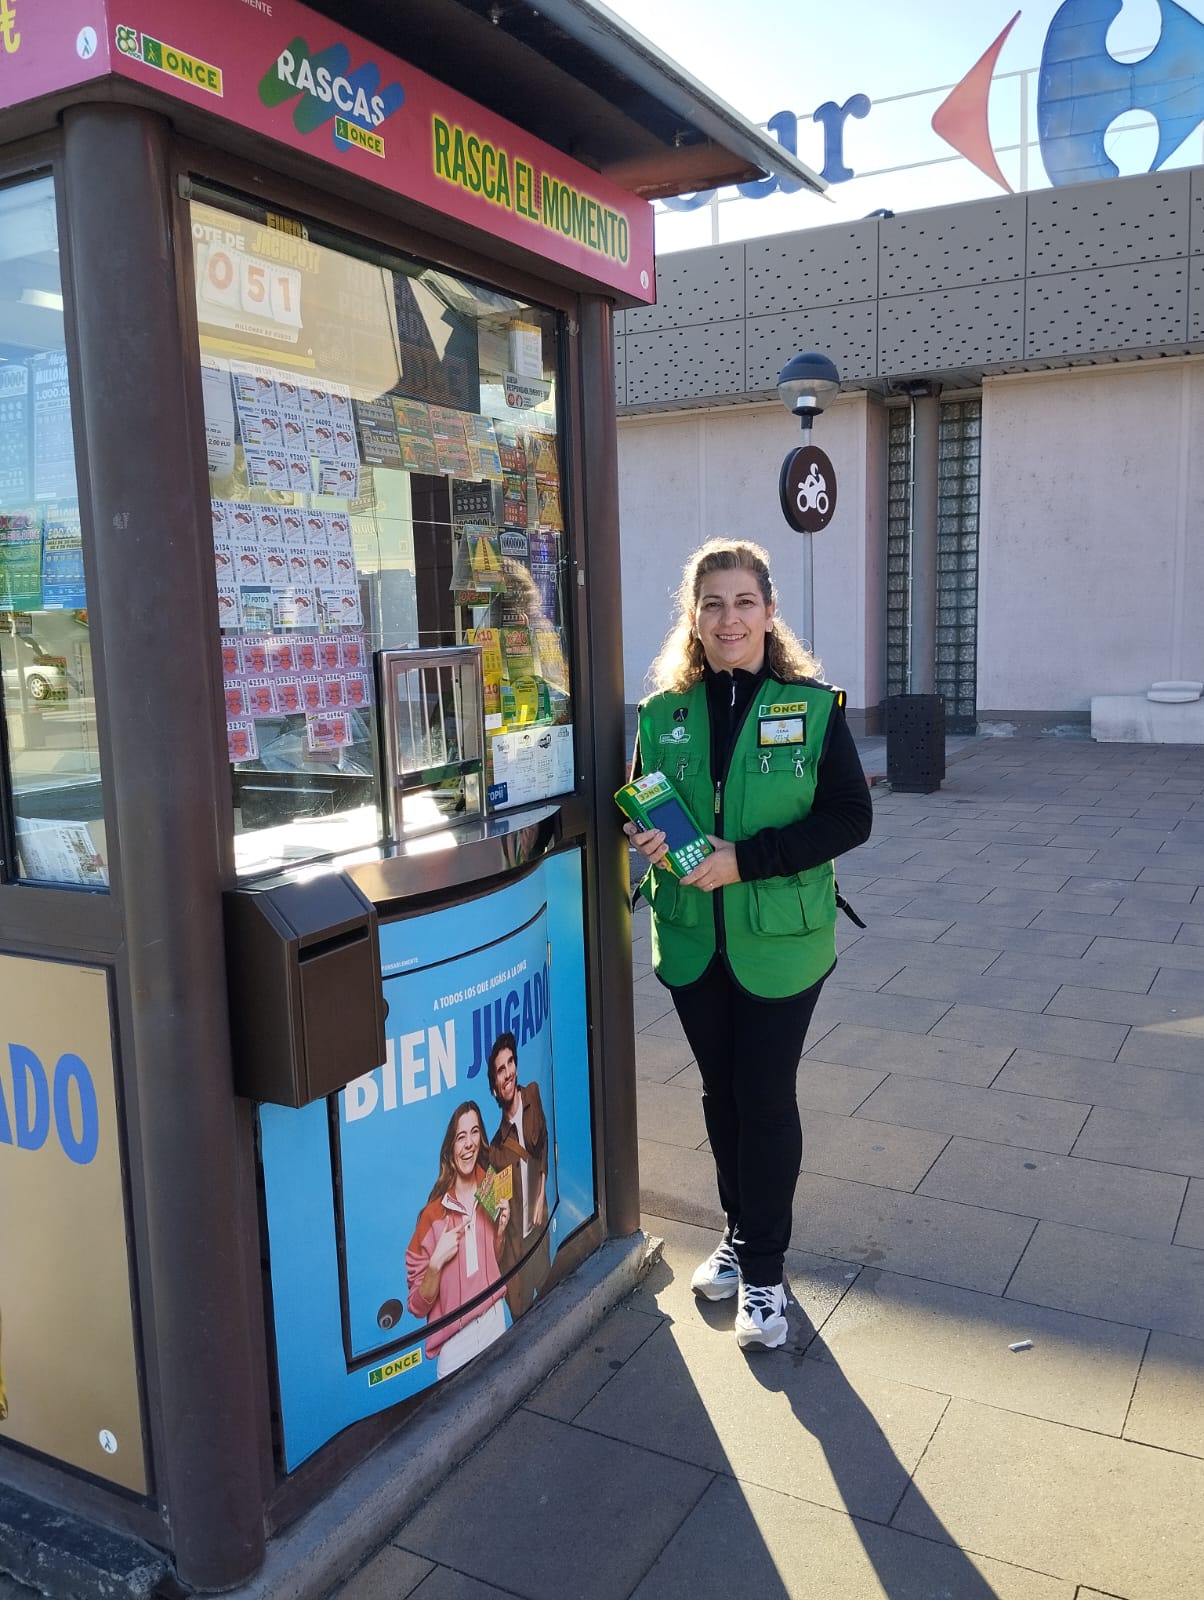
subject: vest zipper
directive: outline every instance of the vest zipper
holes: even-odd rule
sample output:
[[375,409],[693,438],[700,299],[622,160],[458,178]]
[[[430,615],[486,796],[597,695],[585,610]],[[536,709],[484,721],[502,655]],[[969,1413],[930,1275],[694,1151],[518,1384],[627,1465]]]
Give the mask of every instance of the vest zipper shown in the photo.
[[[718,837],[723,837],[723,788],[730,765],[745,724],[765,680],[763,673],[754,686],[743,715],[735,727],[729,727],[728,743],[723,762],[722,774],[716,783],[714,808],[715,820],[714,834]],[[717,955],[726,959],[726,934],[723,910],[723,888],[718,888],[712,894]],[[729,709],[734,711],[736,699],[736,681],[733,673]]]

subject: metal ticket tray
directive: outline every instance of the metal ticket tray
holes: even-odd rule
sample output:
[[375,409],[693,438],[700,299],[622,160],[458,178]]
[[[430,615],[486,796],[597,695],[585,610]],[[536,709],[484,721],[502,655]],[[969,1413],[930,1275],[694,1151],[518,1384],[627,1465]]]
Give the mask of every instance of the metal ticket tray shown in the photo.
[[234,1075],[237,1093],[253,1100],[298,1108],[337,1091],[352,1079],[379,1066],[386,1054],[378,926],[375,906],[346,874],[334,870],[301,880],[227,892],[225,902]]

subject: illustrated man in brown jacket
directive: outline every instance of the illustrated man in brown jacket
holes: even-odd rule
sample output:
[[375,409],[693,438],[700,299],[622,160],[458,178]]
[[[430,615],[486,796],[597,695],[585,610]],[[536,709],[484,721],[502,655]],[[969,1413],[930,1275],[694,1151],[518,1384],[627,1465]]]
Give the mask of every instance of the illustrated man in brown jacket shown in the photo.
[[499,1268],[504,1276],[519,1267],[507,1280],[507,1301],[513,1318],[519,1317],[529,1307],[546,1278],[550,1265],[547,1194],[548,1132],[537,1083],[518,1083],[517,1042],[512,1031],[499,1034],[488,1055],[488,1079],[490,1089],[501,1110],[501,1120],[491,1142],[491,1164],[500,1172],[509,1167],[512,1173],[511,1225],[507,1228],[499,1254]]

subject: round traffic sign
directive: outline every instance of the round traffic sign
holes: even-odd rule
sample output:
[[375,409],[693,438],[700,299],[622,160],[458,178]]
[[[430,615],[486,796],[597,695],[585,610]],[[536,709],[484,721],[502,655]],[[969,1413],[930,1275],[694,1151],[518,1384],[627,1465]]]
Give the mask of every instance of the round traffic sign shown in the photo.
[[796,531],[814,533],[826,527],[834,514],[837,501],[837,481],[834,467],[827,455],[814,445],[796,448],[787,456],[781,470],[779,489],[781,506],[786,520]]

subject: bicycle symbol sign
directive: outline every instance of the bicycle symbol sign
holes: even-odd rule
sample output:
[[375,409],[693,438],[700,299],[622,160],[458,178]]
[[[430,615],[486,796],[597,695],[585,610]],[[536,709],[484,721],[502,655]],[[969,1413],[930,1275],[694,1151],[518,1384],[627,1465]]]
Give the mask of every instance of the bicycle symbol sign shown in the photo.
[[836,473],[831,461],[824,452],[813,446],[805,446],[792,451],[783,463],[779,487],[781,506],[787,522],[797,531],[811,533],[820,531],[828,525],[835,511],[837,498]]

